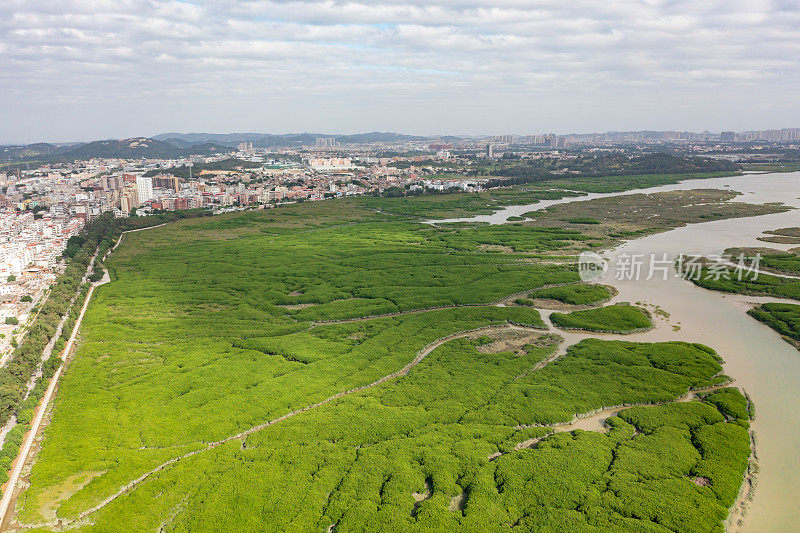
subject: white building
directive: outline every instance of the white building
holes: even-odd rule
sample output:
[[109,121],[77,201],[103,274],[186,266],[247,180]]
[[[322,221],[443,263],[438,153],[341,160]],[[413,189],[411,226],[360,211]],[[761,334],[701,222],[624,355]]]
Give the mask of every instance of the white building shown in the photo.
[[152,179],[148,177],[136,177],[136,185],[138,192],[138,199],[140,204],[142,204],[153,199],[153,194]]
[[311,170],[318,171],[346,170],[354,168],[349,158],[323,158],[321,159],[309,159],[308,164]]

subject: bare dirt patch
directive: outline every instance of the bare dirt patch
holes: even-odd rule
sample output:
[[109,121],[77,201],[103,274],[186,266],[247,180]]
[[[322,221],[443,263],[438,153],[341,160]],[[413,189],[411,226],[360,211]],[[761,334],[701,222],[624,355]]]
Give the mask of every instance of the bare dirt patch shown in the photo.
[[510,246],[487,244],[480,244],[478,247],[478,251],[497,251],[505,253],[514,253],[514,249]]
[[486,342],[477,347],[478,351],[482,353],[498,353],[511,351],[518,355],[525,353],[526,346],[545,347],[552,346],[558,344],[563,340],[560,336],[549,333],[538,333],[527,330],[520,330],[509,328],[504,328],[496,331],[492,331],[487,333],[474,334],[471,338],[476,340],[483,339],[491,342]]
[[466,493],[462,492],[462,493],[452,498],[449,504],[448,509],[452,512],[463,511],[466,501]]
[[303,303],[301,304],[278,305],[276,306],[279,307],[289,310],[298,310],[310,307],[317,305],[313,303]]
[[68,499],[87,485],[95,478],[103,474],[105,471],[89,471],[73,475],[65,479],[62,483],[55,485],[44,491],[37,497],[38,511],[47,521],[55,521],[57,517],[56,510],[62,502]]

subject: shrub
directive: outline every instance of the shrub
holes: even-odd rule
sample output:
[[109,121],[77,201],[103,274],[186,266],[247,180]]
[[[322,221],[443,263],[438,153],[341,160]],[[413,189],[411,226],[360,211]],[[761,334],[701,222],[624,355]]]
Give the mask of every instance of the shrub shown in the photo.
[[572,312],[568,314],[552,313],[549,318],[556,326],[567,329],[576,329],[588,331],[603,332],[630,333],[650,328],[653,324],[648,312],[641,308],[627,304],[621,303],[596,309],[591,309]]
[[609,299],[611,296],[609,289],[601,285],[591,284],[571,284],[562,286],[538,289],[529,294],[530,298],[550,299],[573,305],[587,305],[596,304]]

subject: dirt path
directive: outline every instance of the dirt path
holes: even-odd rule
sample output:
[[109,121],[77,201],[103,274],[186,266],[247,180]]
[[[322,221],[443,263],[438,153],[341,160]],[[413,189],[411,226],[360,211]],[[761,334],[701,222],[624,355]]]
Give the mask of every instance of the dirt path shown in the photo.
[[[54,395],[55,388],[64,368],[64,363],[55,372],[45,393],[35,413],[34,418],[31,423],[31,428],[27,434],[21,450],[14,463],[0,503],[0,524],[5,525],[8,509],[17,489],[17,485],[23,468],[26,462],[32,446],[41,426],[47,408]],[[103,279],[90,287],[70,337],[63,351],[62,359],[65,359],[72,349],[86,310],[96,287],[104,283]]]
[[[733,381],[722,384],[697,390],[691,390],[673,400],[663,402],[640,404],[626,404],[603,408],[576,415],[571,421],[549,424],[519,425],[516,429],[537,427],[552,428],[551,432],[545,435],[517,443],[514,450],[518,450],[533,447],[540,441],[557,433],[568,432],[578,429],[588,431],[606,433],[610,430],[605,424],[607,419],[616,416],[621,412],[636,407],[652,407],[684,402],[699,400],[702,395],[730,386]],[[488,456],[488,459],[493,460],[509,452],[496,452]]]
[[[182,460],[210,450],[232,441],[245,438],[254,433],[300,414],[322,406],[342,397],[371,388],[391,380],[405,375],[436,348],[452,340],[484,332],[511,327],[518,329],[522,327],[503,324],[481,327],[463,331],[440,338],[430,343],[418,352],[415,358],[401,369],[378,379],[368,384],[354,388],[338,393],[319,402],[287,413],[279,417],[207,445],[203,448],[182,455],[169,460],[154,468],[125,485],[116,492],[93,507],[81,513],[75,520],[61,522],[64,527],[83,520],[133,489],[151,476]],[[56,523],[26,525],[26,527],[56,527]],[[533,328],[526,328],[538,333],[542,330]]]
[[[10,518],[8,511],[16,497],[19,489],[18,483],[34,442],[41,428],[44,417],[50,402],[54,396],[56,387],[65,365],[61,364],[54,374],[44,395],[35,411],[30,430],[25,434],[25,439],[18,455],[14,461],[0,501],[0,530],[7,529]],[[110,277],[107,271],[101,280],[92,284],[88,291],[79,315],[62,353],[62,360],[65,360],[72,350],[86,310],[92,298],[95,288],[110,281]],[[96,253],[90,262],[84,275],[83,281],[87,280],[88,274],[92,269],[97,258]],[[111,250],[115,249],[122,241],[124,234],[129,232],[123,232],[115,245]],[[57,337],[55,336],[47,348],[51,351]],[[62,327],[68,315],[65,315],[59,325],[59,334]],[[136,229],[131,231],[140,231],[161,226],[162,225]]]
[[[323,325],[344,324],[380,318],[388,318],[431,311],[447,309],[494,306],[503,307],[513,304],[514,300],[525,297],[532,291],[569,285],[578,284],[581,282],[573,282],[575,283],[551,284],[545,285],[531,289],[505,296],[497,300],[487,303],[465,304],[458,304],[416,309],[347,319],[328,321],[311,321],[312,327]],[[588,306],[589,307],[596,307],[601,304]],[[534,307],[538,311],[542,311]]]

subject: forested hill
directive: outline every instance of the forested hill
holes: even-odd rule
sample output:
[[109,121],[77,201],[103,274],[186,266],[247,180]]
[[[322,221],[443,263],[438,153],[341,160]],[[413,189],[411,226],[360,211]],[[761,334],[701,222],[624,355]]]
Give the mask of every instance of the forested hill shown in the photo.
[[225,134],[205,133],[168,133],[156,135],[153,139],[160,140],[178,145],[191,145],[199,143],[212,143],[225,146],[233,147],[242,142],[253,143],[254,147],[313,145],[316,139],[322,137],[332,137],[342,144],[357,144],[377,142],[423,141],[434,137],[415,136],[389,132],[370,132],[368,133],[348,134],[344,135],[336,134],[310,133],[278,134],[252,133],[229,133]]
[[207,155],[227,152],[229,148],[209,143],[198,143],[185,146],[181,146],[158,140],[141,137],[117,140],[112,139],[60,146],[44,143],[40,143],[24,146],[15,146],[3,147],[1,153],[10,163],[27,161],[46,162],[58,162],[82,160],[96,158],[114,158],[127,159],[150,158],[178,158],[190,155]]
[[490,171],[490,175],[511,179],[503,179],[502,183],[529,183],[552,180],[569,176],[591,177],[658,174],[684,174],[718,172],[736,172],[740,167],[735,163],[727,160],[659,153],[631,156],[620,153],[594,155],[581,155],[569,160],[543,159],[522,160],[511,157],[504,158],[498,167]]

